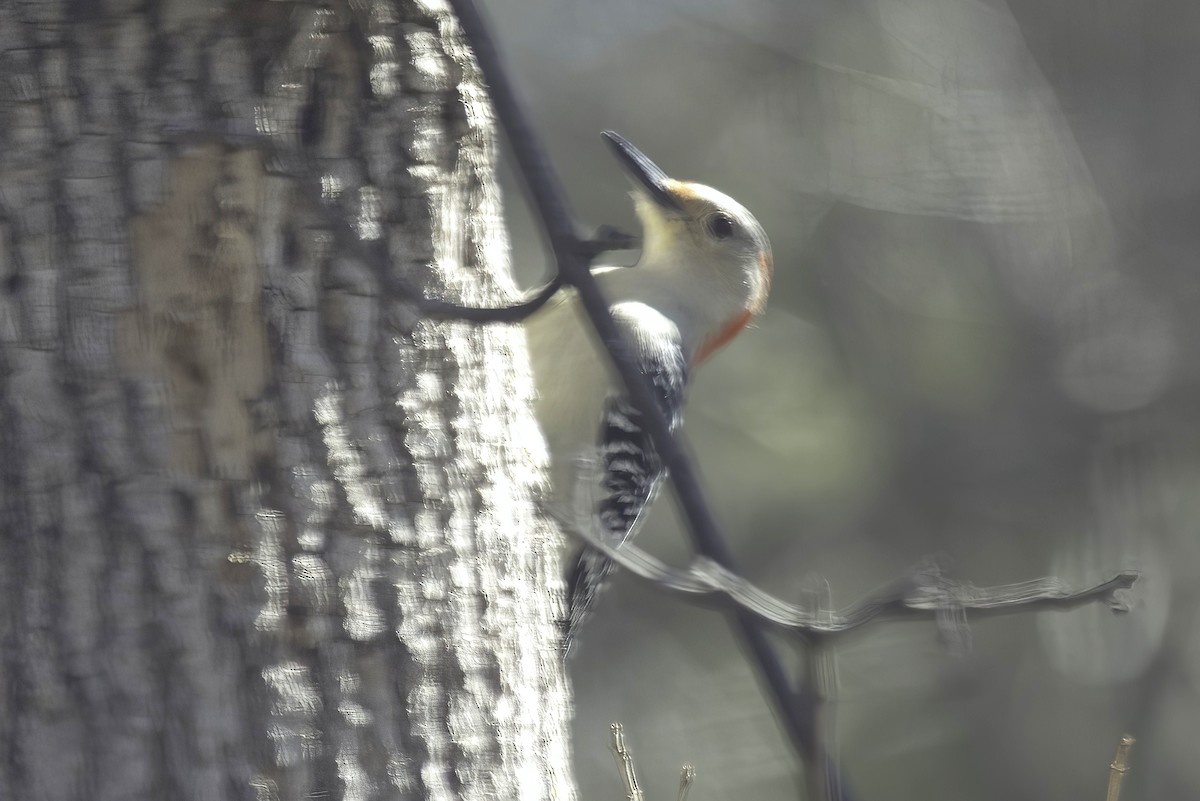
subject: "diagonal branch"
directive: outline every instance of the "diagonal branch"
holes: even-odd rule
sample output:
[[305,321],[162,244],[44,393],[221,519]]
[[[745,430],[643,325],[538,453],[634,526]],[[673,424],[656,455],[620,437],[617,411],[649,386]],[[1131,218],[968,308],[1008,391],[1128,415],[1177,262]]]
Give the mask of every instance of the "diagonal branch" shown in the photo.
[[946,578],[936,566],[925,565],[839,612],[807,609],[783,601],[758,588],[734,572],[702,556],[685,569],[672,568],[630,542],[615,548],[595,535],[565,523],[568,532],[636,576],[664,590],[699,601],[723,600],[768,625],[807,638],[824,638],[847,634],[879,620],[934,620],[940,623],[946,615],[987,617],[1024,612],[1068,609],[1101,601],[1118,613],[1128,611],[1128,605],[1117,593],[1130,588],[1140,575],[1135,571],[1124,571],[1088,587],[1074,588],[1054,577],[984,588]]
[[[554,255],[561,279],[578,290],[580,301],[642,419],[643,426],[669,473],[696,551],[731,570],[737,569],[733,553],[711,510],[694,465],[655,401],[653,389],[635,364],[630,347],[615,324],[608,305],[583,256],[574,217],[565,192],[536,131],[513,88],[486,23],[473,0],[449,0],[489,87],[491,99]],[[815,752],[815,731],[811,706],[792,686],[783,664],[759,621],[744,609],[735,607],[732,614],[735,624],[756,661],[774,701],[774,705],[795,748],[804,759],[809,760]]]

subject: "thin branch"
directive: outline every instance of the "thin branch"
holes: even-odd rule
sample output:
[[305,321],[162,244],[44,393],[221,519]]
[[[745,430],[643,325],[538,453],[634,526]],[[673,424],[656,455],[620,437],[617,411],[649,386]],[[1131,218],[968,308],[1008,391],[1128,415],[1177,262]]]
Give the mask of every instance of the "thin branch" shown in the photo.
[[948,579],[936,567],[927,564],[839,612],[807,609],[783,601],[760,589],[732,571],[708,559],[698,556],[687,569],[672,568],[630,542],[615,548],[593,534],[563,522],[565,530],[634,575],[659,588],[701,601],[715,599],[729,601],[734,607],[775,628],[809,638],[838,637],[880,620],[937,620],[995,616],[1023,612],[1068,609],[1095,602],[1105,602],[1115,612],[1128,612],[1128,605],[1117,593],[1130,588],[1140,575],[1135,571],[1123,571],[1104,581],[1084,588],[1073,588],[1055,577],[984,588]]
[[[561,273],[556,271],[554,277],[541,287],[526,294],[525,299],[513,305],[501,307],[468,307],[441,300],[424,297],[422,290],[402,277],[389,274],[393,287],[407,297],[413,298],[420,311],[427,316],[442,319],[456,319],[470,322],[487,323],[519,323],[538,311],[562,289],[564,283]],[[611,226],[601,225],[591,238],[576,242],[580,258],[584,258],[589,266],[602,254],[614,251],[631,249],[639,244],[637,238]]]
[[[809,797],[815,801],[829,801],[839,796],[839,774],[830,768],[838,763],[838,740],[836,711],[834,707],[839,691],[838,661],[836,647],[832,641],[818,641],[801,650],[805,669],[802,684],[811,688],[816,726],[816,763],[824,769],[808,771]],[[817,586],[802,593],[802,606],[811,607],[819,618],[827,616],[832,607],[832,592],[828,581],[819,578]]]
[[632,755],[625,742],[623,728],[620,723],[615,722],[610,725],[612,741],[610,746],[625,790],[627,801],[644,801],[644,796],[636,775],[636,771]]
[[562,287],[562,280],[557,275],[541,287],[527,294],[525,299],[513,305],[501,307],[469,307],[438,299],[425,297],[419,288],[399,276],[390,276],[390,283],[400,294],[412,299],[422,314],[431,318],[460,320],[479,323],[517,323],[529,317],[547,303]]
[[680,778],[677,797],[677,801],[686,801],[690,790],[695,780],[695,768],[690,764],[684,764],[681,768]]
[[[611,741],[610,745],[621,779],[627,801],[644,801],[644,795],[637,777],[635,764],[632,753],[625,740],[623,726],[618,722],[610,723]],[[681,768],[680,779],[678,788],[677,801],[686,801],[690,789],[695,779],[695,768],[689,764],[683,764]]]
[[1131,736],[1125,733],[1120,740],[1114,761],[1110,765],[1110,771],[1106,797],[1106,801],[1119,801],[1121,787],[1125,774],[1129,771],[1128,758],[1129,751],[1136,740]]
[[[449,0],[485,78],[499,122],[507,134],[508,141],[564,281],[578,289],[580,301],[640,415],[643,425],[669,473],[696,551],[729,569],[737,569],[733,553],[713,515],[693,464],[656,403],[653,390],[632,357],[633,351],[615,324],[608,305],[583,256],[567,196],[536,131],[511,85],[488,27],[473,0]],[[792,688],[781,659],[754,616],[736,606],[732,614],[737,627],[760,669],[781,721],[799,755],[808,761],[813,754],[814,722],[804,698]]]
[[[309,206],[329,229],[340,253],[350,256],[375,269],[389,290],[411,301],[423,316],[440,319],[455,319],[478,323],[518,323],[535,313],[563,287],[563,281],[558,271],[542,286],[527,293],[522,300],[508,306],[488,307],[465,306],[441,299],[426,297],[422,289],[390,268],[387,257],[373,240],[364,240],[350,218],[326,198],[319,172],[309,158],[281,137],[254,131],[241,130],[231,124],[210,124],[205,127],[169,126],[163,132],[168,141],[178,145],[215,144],[261,150],[272,171],[292,178]],[[636,238],[612,227],[602,226],[594,236],[577,243],[580,254],[590,263],[602,253],[628,249],[636,245]]]

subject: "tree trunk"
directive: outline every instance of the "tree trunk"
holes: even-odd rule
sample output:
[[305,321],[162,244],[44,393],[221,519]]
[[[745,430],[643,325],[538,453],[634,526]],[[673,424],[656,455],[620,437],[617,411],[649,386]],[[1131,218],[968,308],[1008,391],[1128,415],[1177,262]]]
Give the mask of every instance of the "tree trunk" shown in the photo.
[[435,294],[474,303],[497,303],[512,295],[493,167],[493,128],[481,80],[451,16],[437,3],[144,2],[70,3],[62,1],[0,3],[0,741],[0,799],[570,798],[569,699],[555,644],[554,530],[535,510],[543,447],[529,412],[529,384],[520,330],[425,321],[389,279],[401,276]]

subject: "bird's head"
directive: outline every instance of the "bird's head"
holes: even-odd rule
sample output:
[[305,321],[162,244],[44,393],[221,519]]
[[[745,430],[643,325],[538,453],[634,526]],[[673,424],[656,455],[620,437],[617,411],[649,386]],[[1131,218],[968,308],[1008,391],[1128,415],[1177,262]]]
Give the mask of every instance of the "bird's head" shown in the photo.
[[770,287],[773,269],[772,251],[766,234],[754,216],[738,202],[721,192],[706,185],[672,179],[629,141],[612,131],[605,131],[602,135],[636,183],[635,207],[643,229],[643,252],[639,267],[680,269],[696,272],[697,279],[711,276],[728,286],[729,291],[744,301],[745,310],[751,317],[763,310]]

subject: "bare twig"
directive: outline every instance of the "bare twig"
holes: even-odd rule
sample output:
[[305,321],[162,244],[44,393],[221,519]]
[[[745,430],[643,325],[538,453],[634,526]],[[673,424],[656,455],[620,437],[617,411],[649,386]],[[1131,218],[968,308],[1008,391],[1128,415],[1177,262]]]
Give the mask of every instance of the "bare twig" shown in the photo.
[[[838,763],[838,739],[834,706],[838,693],[837,651],[833,642],[819,641],[802,650],[806,674],[800,684],[811,688],[814,696],[812,702],[816,727],[815,746],[816,750],[815,769],[808,771],[809,797],[815,801],[829,801],[840,796],[839,774],[830,768]],[[803,594],[801,606],[812,608],[817,619],[825,619],[832,611],[832,593],[828,582],[819,578],[817,586]]]
[[946,578],[936,566],[927,564],[839,612],[808,609],[789,604],[761,590],[736,573],[700,556],[687,569],[672,568],[628,541],[617,549],[594,535],[564,521],[563,528],[634,575],[662,589],[701,600],[722,599],[770,626],[810,638],[829,637],[848,633],[882,619],[934,619],[993,616],[1023,612],[1068,609],[1094,602],[1107,603],[1116,613],[1129,610],[1117,593],[1130,588],[1140,575],[1135,571],[1124,571],[1089,587],[1073,588],[1055,577],[984,588]]
[[1121,787],[1125,774],[1129,771],[1128,760],[1128,754],[1135,741],[1132,736],[1125,734],[1120,740],[1114,761],[1110,765],[1110,770],[1106,801],[1119,801]]
[[625,789],[627,801],[644,801],[644,795],[637,779],[635,767],[632,755],[625,742],[623,728],[620,723],[614,722],[610,727],[612,737],[611,748]]
[[[489,88],[489,93],[542,226],[546,234],[562,279],[578,289],[580,302],[611,359],[673,483],[694,546],[699,553],[732,570],[737,568],[733,553],[708,504],[692,461],[672,432],[655,399],[653,388],[637,367],[630,347],[614,322],[607,302],[588,268],[567,197],[537,133],[511,85],[487,25],[473,0],[450,0]],[[746,611],[735,607],[732,618],[757,664],[785,729],[802,759],[812,758],[814,740],[813,719],[804,697],[792,688],[782,662],[758,621]]]
[[[525,299],[512,305],[500,307],[468,307],[438,299],[425,297],[421,289],[404,279],[389,272],[389,279],[393,287],[406,297],[412,298],[421,312],[427,316],[443,319],[453,319],[481,323],[517,323],[523,321],[541,308],[562,289],[564,282],[561,272],[557,270],[553,277],[541,287],[526,293]],[[611,226],[601,225],[591,238],[580,240],[576,243],[580,258],[584,259],[589,267],[596,258],[605,253],[634,247],[639,243],[635,237]]]
[[442,319],[452,319],[482,323],[514,323],[522,321],[537,311],[561,289],[562,281],[557,275],[541,287],[528,293],[525,299],[512,305],[503,307],[468,307],[442,300],[424,297],[420,289],[397,276],[391,276],[391,284],[405,296],[412,299],[422,313],[427,316]]
[[[644,801],[644,794],[638,781],[632,752],[625,741],[623,727],[618,721],[610,724],[611,738],[610,749],[614,756],[618,771],[621,777],[627,801]],[[695,768],[689,764],[683,764],[681,770],[677,801],[685,801],[695,778]]]
[[[261,150],[272,171],[292,178],[309,207],[328,228],[339,251],[370,266],[380,275],[389,290],[411,301],[422,315],[439,319],[453,319],[479,323],[518,323],[535,313],[563,287],[563,281],[558,271],[542,286],[527,293],[523,299],[511,305],[495,307],[465,306],[442,299],[426,297],[422,289],[390,268],[386,256],[376,241],[364,240],[348,215],[326,198],[318,167],[286,138],[260,132],[240,129],[231,122],[227,125],[210,124],[206,127],[171,126],[162,132],[171,142],[181,145],[215,144]],[[610,226],[602,226],[593,237],[578,241],[579,254],[590,263],[602,253],[631,248],[637,243],[634,237]]]
[[[421,312],[430,317],[485,323],[515,323],[523,321],[541,308],[561,290],[564,284],[561,272],[557,272],[544,286],[526,293],[525,299],[510,306],[498,307],[468,307],[437,299],[425,297],[418,287],[396,276],[391,276],[392,285],[407,297],[413,298]],[[600,255],[611,251],[628,249],[637,245],[636,238],[618,229],[605,225],[599,228],[593,237],[577,242],[581,258],[586,259],[588,266]]]
[[695,780],[695,768],[690,764],[684,764],[681,768],[681,772],[677,798],[677,801],[686,801],[690,789]]

